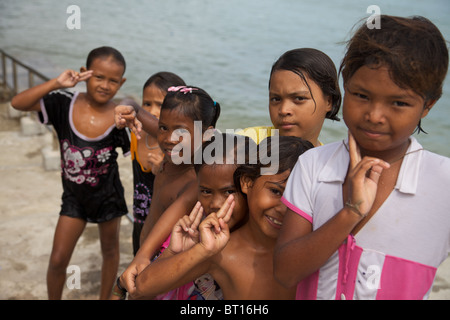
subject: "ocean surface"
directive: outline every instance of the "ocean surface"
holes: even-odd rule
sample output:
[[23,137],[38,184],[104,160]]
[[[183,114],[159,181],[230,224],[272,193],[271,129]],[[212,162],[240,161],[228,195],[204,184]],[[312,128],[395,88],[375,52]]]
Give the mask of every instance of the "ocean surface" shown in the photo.
[[[92,1],[82,0],[61,1],[53,0],[0,0],[0,48],[49,77],[55,77],[65,69],[70,68],[77,70],[84,65],[88,53],[93,48],[105,45],[113,46],[122,52],[127,62],[126,81],[119,93],[141,99],[142,86],[148,77],[157,71],[169,71],[179,74],[188,84],[202,87],[223,107],[218,126],[221,130],[271,124],[268,111],[268,78],[272,64],[282,53],[293,48],[312,47],[323,51],[330,56],[338,68],[353,27],[361,20],[366,20],[374,11],[367,12],[370,5],[377,5],[381,13],[401,16],[422,15],[434,22],[440,29],[446,39],[450,41],[450,0],[420,0],[374,1],[338,0],[330,1],[270,0],[163,0]],[[450,157],[450,148],[445,141],[450,137],[450,79],[446,80],[442,97],[422,122],[422,126],[428,134],[415,135],[425,148]],[[326,120],[320,139],[324,144],[346,137],[346,128],[343,123]],[[73,24],[75,11],[70,10],[74,4],[79,10],[79,26]]]

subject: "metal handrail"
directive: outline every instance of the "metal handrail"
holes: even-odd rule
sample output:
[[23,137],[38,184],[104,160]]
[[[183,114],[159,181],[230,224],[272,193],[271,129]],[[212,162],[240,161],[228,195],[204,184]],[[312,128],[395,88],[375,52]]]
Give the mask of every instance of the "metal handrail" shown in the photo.
[[[35,76],[39,78],[44,82],[50,80],[50,78],[44,75],[33,68],[23,63],[7,53],[1,49],[0,50],[2,65],[2,85],[5,89],[7,88],[12,89],[11,95],[16,95],[18,92],[18,83],[17,66],[22,67],[28,71],[28,87],[30,88],[34,86],[34,78]],[[12,66],[12,84],[8,86],[8,78],[7,59],[11,60]]]
[[[2,66],[2,81],[1,85],[4,89],[3,92],[9,92],[9,97],[7,98],[11,98],[19,92],[18,83],[18,79],[17,66],[20,66],[28,71],[28,88],[35,86],[34,77],[37,77],[44,82],[48,81],[51,79],[38,71],[31,67],[25,64],[12,56],[6,53],[4,50],[0,49],[1,58]],[[47,130],[52,133],[53,139],[53,149],[57,151],[58,145],[57,138],[56,134],[54,130],[51,126],[45,125],[44,126]],[[12,66],[12,86],[8,85],[8,76],[7,59],[10,59]],[[24,112],[29,116],[31,116],[29,112]]]

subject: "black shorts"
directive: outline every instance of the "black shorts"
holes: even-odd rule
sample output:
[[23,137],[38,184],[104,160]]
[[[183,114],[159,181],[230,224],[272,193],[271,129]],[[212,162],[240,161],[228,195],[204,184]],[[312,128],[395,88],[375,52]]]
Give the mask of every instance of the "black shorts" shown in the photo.
[[100,194],[98,197],[94,196],[89,197],[89,199],[81,199],[81,200],[67,192],[63,193],[60,215],[63,215],[75,218],[79,218],[88,222],[99,223],[109,221],[117,217],[120,217],[127,214],[128,210],[124,198],[117,195],[112,195],[108,197],[102,197]]

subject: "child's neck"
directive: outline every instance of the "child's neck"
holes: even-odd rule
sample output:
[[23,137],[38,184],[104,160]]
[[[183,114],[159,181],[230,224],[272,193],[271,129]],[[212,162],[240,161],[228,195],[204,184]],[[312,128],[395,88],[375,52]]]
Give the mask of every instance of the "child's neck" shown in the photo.
[[88,93],[84,93],[83,96],[84,99],[86,104],[93,109],[97,111],[102,111],[108,108],[109,107],[114,106],[114,103],[111,101],[110,100],[105,103],[99,103],[92,98]]
[[361,149],[360,151],[362,159],[365,156],[369,156],[381,159],[389,163],[389,164],[393,164],[398,162],[401,163],[401,159],[405,156],[410,144],[410,140],[409,139],[403,143],[399,146],[394,149],[379,151],[380,152],[375,152]]

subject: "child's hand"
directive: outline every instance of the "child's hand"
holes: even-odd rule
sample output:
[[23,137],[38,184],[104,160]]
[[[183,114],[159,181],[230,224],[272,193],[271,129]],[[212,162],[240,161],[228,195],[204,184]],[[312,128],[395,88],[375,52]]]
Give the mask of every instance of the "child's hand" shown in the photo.
[[133,107],[129,105],[120,105],[115,107],[115,124],[118,129],[122,129],[128,127],[136,135],[137,139],[141,138],[142,125],[140,121],[136,118],[136,113]]
[[198,227],[203,216],[203,208],[199,202],[197,202],[190,214],[185,216],[178,220],[172,231],[169,247],[165,250],[169,250],[171,254],[176,254],[187,250],[199,242],[199,236]]
[[226,200],[217,213],[217,218],[221,218],[223,219],[225,223],[228,223],[230,221],[234,208],[235,204],[234,197],[231,193]]
[[120,277],[120,282],[124,289],[126,289],[132,299],[133,295],[136,291],[136,278],[150,263],[150,259],[141,258],[136,256],[127,268]]
[[161,167],[164,157],[164,155],[160,148],[157,148],[148,154],[148,156],[147,160],[153,174],[156,175],[159,171]]
[[368,214],[373,205],[376,196],[379,178],[383,170],[390,167],[389,163],[377,158],[369,157],[365,157],[361,159],[360,151],[356,141],[349,131],[349,144],[350,166],[348,175],[349,179],[349,199],[348,203],[354,211],[359,213],[363,217]]
[[201,242],[200,243],[206,251],[208,255],[213,255],[221,251],[225,247],[228,242],[230,236],[229,229],[227,224],[223,218],[218,218],[216,213],[210,213],[203,221],[200,225],[199,229]]
[[56,79],[56,80],[58,84],[61,88],[69,88],[73,87],[79,82],[84,81],[88,79],[92,76],[93,70],[90,70],[83,72],[80,73],[73,70],[65,70],[64,72],[59,75]]

